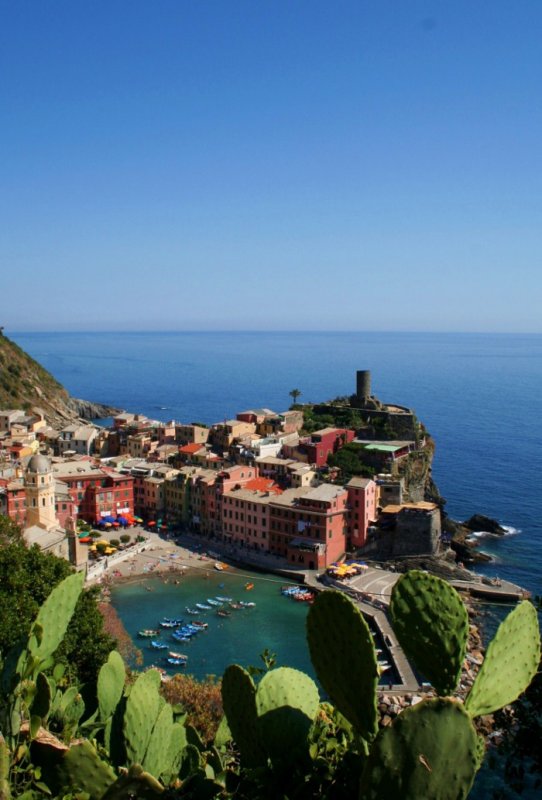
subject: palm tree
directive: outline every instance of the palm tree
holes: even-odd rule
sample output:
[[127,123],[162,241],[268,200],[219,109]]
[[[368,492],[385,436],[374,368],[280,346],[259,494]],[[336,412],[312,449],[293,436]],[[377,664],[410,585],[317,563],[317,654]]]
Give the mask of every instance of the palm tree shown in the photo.
[[288,393],[292,397],[293,401],[293,405],[295,405],[297,401],[297,400],[302,393],[299,389],[295,388]]

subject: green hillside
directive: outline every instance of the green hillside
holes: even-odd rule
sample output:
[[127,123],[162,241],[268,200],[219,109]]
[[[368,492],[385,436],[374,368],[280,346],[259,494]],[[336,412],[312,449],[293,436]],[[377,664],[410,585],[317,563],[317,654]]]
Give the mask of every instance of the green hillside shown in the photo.
[[52,375],[15,343],[6,336],[0,334],[0,409],[22,409],[29,412],[32,407],[39,407],[44,411],[49,423],[62,423],[82,417],[86,418],[106,416],[117,411],[108,407],[72,398],[67,391]]

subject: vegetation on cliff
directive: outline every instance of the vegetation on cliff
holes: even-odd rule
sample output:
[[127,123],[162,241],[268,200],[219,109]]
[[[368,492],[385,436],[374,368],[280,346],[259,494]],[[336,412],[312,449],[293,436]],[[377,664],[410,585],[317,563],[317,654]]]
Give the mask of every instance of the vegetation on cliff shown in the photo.
[[79,400],[71,397],[67,391],[51,374],[14,342],[4,335],[0,335],[0,409],[22,409],[29,412],[35,406],[43,410],[49,422],[66,423],[79,417],[105,416],[116,410],[102,405]]

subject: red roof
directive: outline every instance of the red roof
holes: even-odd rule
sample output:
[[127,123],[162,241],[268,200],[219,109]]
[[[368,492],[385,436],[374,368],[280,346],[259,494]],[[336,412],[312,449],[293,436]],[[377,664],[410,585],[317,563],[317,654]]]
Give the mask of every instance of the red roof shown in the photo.
[[190,443],[179,448],[179,453],[182,453],[191,455],[197,452],[202,449],[203,449],[204,445],[196,443]]
[[282,493],[282,491],[278,485],[276,485],[272,479],[262,477],[258,477],[251,480],[244,485],[244,488],[255,491],[268,492],[272,492],[278,495]]

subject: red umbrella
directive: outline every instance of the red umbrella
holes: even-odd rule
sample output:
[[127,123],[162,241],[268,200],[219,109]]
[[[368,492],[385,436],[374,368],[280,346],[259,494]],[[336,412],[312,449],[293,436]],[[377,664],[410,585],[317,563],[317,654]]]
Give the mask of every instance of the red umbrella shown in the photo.
[[155,521],[151,521],[147,523],[148,527],[152,527],[156,525],[156,522]]
[[113,527],[117,528],[120,527],[120,523],[118,522],[114,522],[112,523]]

